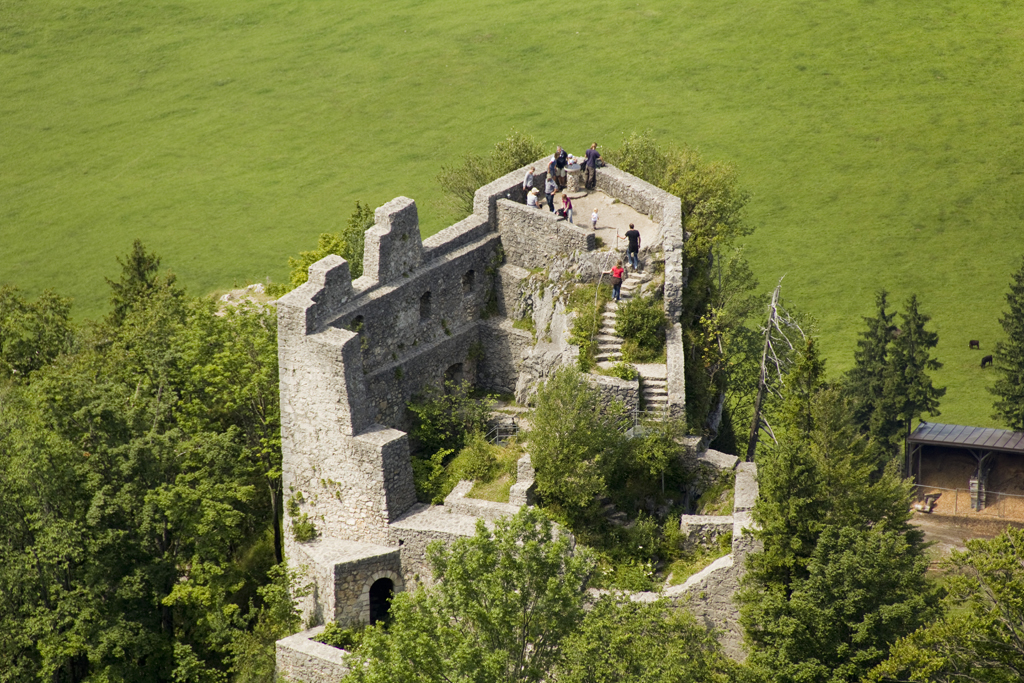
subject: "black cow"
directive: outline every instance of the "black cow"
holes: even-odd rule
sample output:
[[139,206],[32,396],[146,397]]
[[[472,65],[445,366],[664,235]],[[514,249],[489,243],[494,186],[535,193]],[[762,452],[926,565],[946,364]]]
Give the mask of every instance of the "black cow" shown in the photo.
[[993,355],[985,355],[981,360],[981,368],[985,368],[988,364],[989,365],[993,363]]
[[980,344],[979,340],[970,340],[969,343],[969,349],[979,349],[980,351]]

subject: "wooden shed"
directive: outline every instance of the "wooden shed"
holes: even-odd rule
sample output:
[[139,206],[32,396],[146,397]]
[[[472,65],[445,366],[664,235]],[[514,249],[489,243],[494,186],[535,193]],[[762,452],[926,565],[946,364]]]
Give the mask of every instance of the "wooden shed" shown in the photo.
[[922,422],[908,438],[907,461],[907,472],[919,485],[940,487],[944,484],[951,488],[969,488],[972,510],[982,510],[986,504],[986,495],[989,490],[1015,494],[1024,494],[1024,433],[990,428]]

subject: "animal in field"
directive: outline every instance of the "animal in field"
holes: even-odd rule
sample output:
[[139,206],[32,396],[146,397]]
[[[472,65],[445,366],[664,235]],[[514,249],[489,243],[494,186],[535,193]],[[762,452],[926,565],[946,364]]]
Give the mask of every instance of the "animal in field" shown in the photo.
[[970,340],[969,343],[969,349],[974,350],[972,349],[976,349],[980,350],[980,344],[979,340]]
[[981,368],[985,368],[988,364],[989,365],[993,363],[993,355],[987,355],[982,358],[981,363]]

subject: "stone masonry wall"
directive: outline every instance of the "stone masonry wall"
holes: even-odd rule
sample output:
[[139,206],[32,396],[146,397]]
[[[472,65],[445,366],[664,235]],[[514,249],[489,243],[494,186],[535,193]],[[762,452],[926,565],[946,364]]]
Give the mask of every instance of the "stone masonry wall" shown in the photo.
[[498,199],[497,204],[497,220],[507,263],[526,268],[546,268],[556,256],[581,251],[592,251],[596,249],[596,237],[592,231],[575,226],[563,220],[556,220],[550,212],[525,206],[506,199]]
[[601,405],[608,406],[615,402],[621,403],[624,407],[626,414],[632,415],[639,410],[640,394],[639,380],[626,380],[616,377],[593,374],[587,374],[586,378],[590,385],[599,391],[601,399]]
[[346,651],[311,640],[324,630],[324,626],[318,626],[277,641],[276,646],[276,672],[279,679],[304,683],[337,683],[349,673],[349,668],[344,662]]

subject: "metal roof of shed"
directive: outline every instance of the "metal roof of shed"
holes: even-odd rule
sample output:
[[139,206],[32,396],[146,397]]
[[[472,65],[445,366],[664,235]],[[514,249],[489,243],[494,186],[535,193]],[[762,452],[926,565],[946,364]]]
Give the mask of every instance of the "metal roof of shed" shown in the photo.
[[991,450],[1024,454],[1024,432],[1014,432],[1006,430],[922,422],[907,439],[913,443]]

